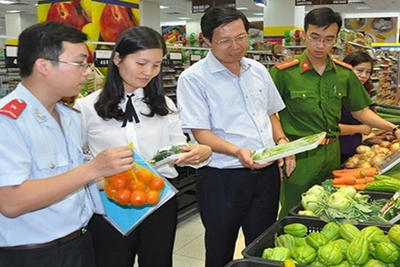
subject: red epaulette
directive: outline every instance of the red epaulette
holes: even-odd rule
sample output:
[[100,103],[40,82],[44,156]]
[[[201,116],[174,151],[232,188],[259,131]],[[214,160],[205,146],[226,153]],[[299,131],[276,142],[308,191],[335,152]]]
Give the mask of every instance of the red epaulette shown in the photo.
[[299,64],[299,60],[297,59],[290,59],[292,60],[283,61],[285,62],[277,63],[275,66],[280,70],[282,70],[295,65]]
[[7,116],[13,119],[17,119],[18,117],[23,111],[27,105],[23,100],[17,99],[13,99],[0,109],[0,114],[6,115]]
[[351,70],[353,69],[352,65],[345,62],[341,61],[337,59],[332,59],[332,60],[334,63],[346,68]]

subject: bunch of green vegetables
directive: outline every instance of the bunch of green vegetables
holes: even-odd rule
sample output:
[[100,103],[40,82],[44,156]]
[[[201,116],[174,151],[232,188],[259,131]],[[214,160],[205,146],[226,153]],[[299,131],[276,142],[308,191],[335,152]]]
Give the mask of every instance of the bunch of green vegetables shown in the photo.
[[157,164],[162,161],[166,159],[171,156],[181,154],[186,152],[180,149],[182,146],[175,145],[177,146],[172,146],[158,150],[156,154],[150,159],[149,163],[153,164]]
[[356,224],[360,222],[383,223],[388,223],[389,218],[382,215],[380,211],[388,199],[380,199],[372,200],[368,194],[364,194],[349,186],[334,187],[328,184],[330,182],[325,182],[321,185],[315,185],[306,192],[302,194],[301,205],[304,209],[298,211],[298,215],[315,216],[326,222],[334,221],[340,224],[347,223]]
[[308,230],[307,226],[301,223],[293,223],[283,226],[283,233],[275,238],[275,247],[271,248],[265,248],[261,257],[269,260],[282,261],[292,259],[300,264],[315,266],[352,267],[396,267],[400,266],[399,252],[400,242],[400,225],[393,225],[386,235],[383,230],[376,226],[367,226],[361,230],[355,226],[347,223],[340,225],[334,222],[329,222],[322,228],[320,232],[311,232],[307,234]]
[[285,153],[292,152],[294,155],[296,150],[305,146],[311,145],[319,140],[327,134],[323,132],[321,133],[320,133],[304,137],[290,142],[285,144],[275,146],[268,148],[263,149],[254,151],[251,155],[252,159],[256,161],[275,156]]

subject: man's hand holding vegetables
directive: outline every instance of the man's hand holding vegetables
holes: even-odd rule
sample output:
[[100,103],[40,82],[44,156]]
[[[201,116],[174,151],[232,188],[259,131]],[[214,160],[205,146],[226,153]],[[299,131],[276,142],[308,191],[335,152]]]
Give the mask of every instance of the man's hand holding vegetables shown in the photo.
[[206,160],[210,158],[211,150],[211,148],[207,146],[189,145],[191,146],[182,146],[181,145],[180,150],[188,153],[185,153],[177,159],[174,163],[176,165],[184,164],[193,165],[200,165],[198,164],[203,163],[205,164],[209,162]]

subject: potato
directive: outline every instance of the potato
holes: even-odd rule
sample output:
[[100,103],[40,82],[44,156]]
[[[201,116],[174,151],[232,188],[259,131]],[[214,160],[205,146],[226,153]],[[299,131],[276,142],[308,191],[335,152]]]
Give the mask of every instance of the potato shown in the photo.
[[381,147],[379,144],[375,144],[371,146],[371,150],[375,151]]
[[363,158],[365,159],[369,159],[376,155],[378,153],[375,153],[375,152],[371,150],[372,151],[368,151],[364,153],[363,154]]
[[359,145],[358,147],[357,145],[356,152],[359,154],[364,154],[366,152],[371,150],[372,149],[368,146],[364,145]]
[[386,155],[384,154],[378,154],[376,155],[370,159],[370,161],[371,165],[379,167],[384,159],[386,158]]
[[367,161],[362,161],[364,162],[360,163],[358,167],[363,168],[367,168],[372,167],[371,163]]
[[380,146],[385,148],[389,148],[391,144],[391,142],[387,141],[382,141],[380,144]]
[[394,142],[394,144],[393,142],[389,148],[391,152],[393,152],[397,150],[398,150],[400,145],[399,146],[399,142]]

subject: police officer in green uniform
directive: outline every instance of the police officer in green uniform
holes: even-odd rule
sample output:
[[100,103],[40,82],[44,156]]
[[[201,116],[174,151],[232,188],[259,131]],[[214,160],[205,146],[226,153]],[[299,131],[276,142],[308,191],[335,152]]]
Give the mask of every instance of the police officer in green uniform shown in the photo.
[[286,109],[279,113],[284,132],[291,141],[306,136],[326,131],[326,137],[316,149],[296,155],[297,166],[290,177],[284,177],[281,187],[281,208],[280,217],[287,215],[290,209],[300,202],[302,193],[315,184],[319,184],[331,176],[331,171],[340,167],[340,148],[337,139],[340,132],[339,125],[342,105],[351,112],[353,117],[365,124],[381,129],[393,131],[399,139],[400,133],[397,126],[382,119],[367,107],[373,102],[352,70],[352,66],[343,62],[330,58],[329,52],[336,41],[338,33],[342,24],[342,18],[330,8],[324,7],[311,10],[306,16],[304,25],[306,49],[300,57],[278,64],[272,68],[270,73],[286,105]]

